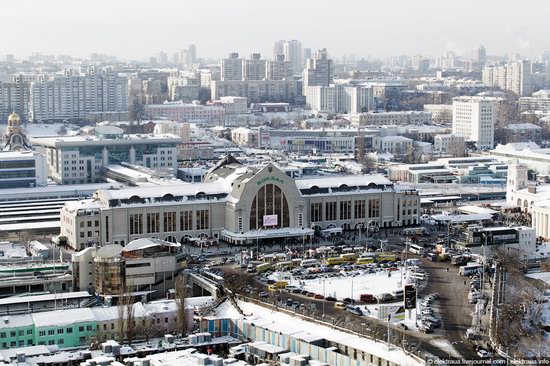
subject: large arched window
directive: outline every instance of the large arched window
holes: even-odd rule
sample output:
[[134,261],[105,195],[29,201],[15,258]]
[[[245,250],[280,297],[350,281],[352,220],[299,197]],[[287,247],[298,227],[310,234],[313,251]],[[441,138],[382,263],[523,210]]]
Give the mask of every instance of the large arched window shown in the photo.
[[270,228],[279,227],[277,228],[289,227],[289,209],[286,197],[279,187],[273,184],[267,184],[258,190],[251,207],[250,222],[250,230],[256,230],[263,227],[263,221],[264,215],[277,215],[277,225]]

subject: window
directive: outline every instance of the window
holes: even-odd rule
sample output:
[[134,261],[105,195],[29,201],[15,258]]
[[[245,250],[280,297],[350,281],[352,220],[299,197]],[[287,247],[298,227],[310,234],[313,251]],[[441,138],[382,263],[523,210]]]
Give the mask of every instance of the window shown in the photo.
[[85,233],[84,232],[80,232],[80,238],[84,238],[85,237]]
[[19,338],[20,337],[24,336],[24,330],[19,330],[18,333]]
[[58,342],[59,345],[63,345],[64,343],[64,339],[59,339]]
[[83,332],[84,331],[84,327],[83,326],[79,326],[79,332]]
[[143,234],[143,214],[130,214],[129,217],[130,235],[134,235]]
[[322,202],[315,202],[311,204],[310,209],[310,218],[311,222],[318,222],[322,221]]
[[180,230],[183,231],[190,231],[193,229],[192,224],[192,211],[181,211],[180,214]]
[[325,205],[325,221],[332,221],[336,220],[337,202],[326,202]]
[[62,328],[58,329],[57,330],[57,334],[64,334],[64,329]]
[[165,212],[163,215],[164,222],[163,223],[164,232],[172,232],[176,231],[176,212]]
[[243,217],[238,217],[238,231],[243,231]]
[[364,219],[365,217],[365,200],[356,200],[354,204],[354,218],[357,219]]
[[303,213],[299,213],[298,216],[298,227],[303,227]]
[[33,344],[33,340],[29,339],[28,341],[27,339],[27,346],[32,346]]
[[168,317],[165,317],[165,323],[168,323]]
[[55,335],[55,330],[51,329],[49,330],[48,331],[48,335],[51,335],[49,336],[54,335]]
[[1,332],[0,334],[0,338],[5,339],[6,337],[6,333],[5,332]]
[[99,220],[95,220],[94,224],[97,228],[99,225]]
[[197,210],[196,213],[196,220],[197,230],[205,230],[209,229],[209,211],[207,210]]
[[27,335],[32,335],[33,333],[33,329],[27,329]]
[[93,331],[93,327],[90,325],[89,324],[86,328],[87,331]]
[[340,220],[350,220],[351,218],[351,201],[341,201],[340,204]]
[[147,216],[147,233],[158,233],[160,230],[160,214],[158,213],[148,213]]
[[282,191],[281,188],[274,184],[267,184],[258,190],[251,206],[250,223],[250,230],[256,230],[263,227],[263,217],[266,215],[277,215],[277,227],[289,227],[290,220],[288,203],[285,195]]
[[85,226],[83,221],[81,221],[80,224],[80,228],[84,228],[84,226]]
[[105,217],[105,232],[106,242],[109,242],[109,217],[107,217],[109,216]]
[[15,331],[11,331],[10,333],[10,337],[13,337],[11,338],[16,337],[16,332]]
[[380,215],[380,200],[378,199],[373,199],[369,200],[369,209],[368,213],[369,213],[368,217],[370,218],[375,217],[379,217]]
[[91,227],[92,226],[92,222],[91,221],[87,221],[87,227]]
[[71,328],[66,328],[66,333],[69,334],[73,333],[73,329]]
[[39,331],[39,335],[40,337],[44,337],[46,334],[46,332],[44,331]]

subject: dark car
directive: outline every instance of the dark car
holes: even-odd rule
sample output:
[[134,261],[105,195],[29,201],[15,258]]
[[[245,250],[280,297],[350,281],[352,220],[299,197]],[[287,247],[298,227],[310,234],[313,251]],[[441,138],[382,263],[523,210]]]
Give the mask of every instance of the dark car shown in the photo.
[[310,292],[306,290],[302,290],[300,293],[303,295],[304,295],[308,296],[306,295]]
[[302,292],[302,290],[300,289],[293,289],[292,292],[294,294],[298,294]]
[[334,302],[338,300],[337,299],[333,297],[330,296],[325,298],[326,301],[330,301]]
[[350,298],[344,298],[342,301],[343,303],[348,304],[353,303],[353,300]]
[[269,297],[269,294],[266,292],[260,292],[259,297],[261,298],[265,298]]
[[309,297],[314,297],[315,295],[316,294],[312,292],[308,292],[306,296]]
[[323,299],[324,297],[323,295],[319,294],[315,294],[314,297],[316,299]]
[[293,300],[291,299],[287,299],[286,302],[286,306],[291,306],[293,302]]

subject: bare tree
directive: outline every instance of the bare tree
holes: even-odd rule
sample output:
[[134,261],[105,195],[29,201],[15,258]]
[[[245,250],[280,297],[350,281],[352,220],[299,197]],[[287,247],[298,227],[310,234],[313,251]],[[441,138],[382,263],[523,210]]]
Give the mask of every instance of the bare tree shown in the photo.
[[135,334],[135,316],[133,304],[134,304],[134,299],[130,292],[128,288],[122,288],[121,293],[119,294],[117,306],[118,314],[117,325],[118,323],[117,336],[120,343],[127,339],[130,344],[132,342]]
[[176,278],[175,285],[177,312],[176,332],[184,336],[187,334],[186,309],[187,287],[187,281],[186,274],[182,274]]
[[128,296],[128,300],[126,302],[126,337],[128,341],[129,345],[130,343],[131,345],[135,335],[136,325],[135,315],[134,308],[134,300],[132,296]]

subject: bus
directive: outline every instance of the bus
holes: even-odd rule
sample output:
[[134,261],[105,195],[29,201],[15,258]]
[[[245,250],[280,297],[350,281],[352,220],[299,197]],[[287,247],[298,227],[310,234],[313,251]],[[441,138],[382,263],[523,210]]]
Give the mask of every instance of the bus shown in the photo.
[[331,266],[332,265],[338,265],[342,264],[346,262],[346,260],[340,257],[334,257],[326,259],[326,261],[327,265]]
[[345,253],[340,255],[340,259],[341,258],[346,261],[355,261],[358,257],[358,255],[357,254],[352,252],[353,253]]
[[416,244],[413,244],[409,245],[409,252],[414,253],[412,254],[422,255],[424,251],[424,248],[421,246]]
[[256,267],[256,271],[257,273],[261,273],[266,271],[272,268],[272,264],[270,263],[261,263],[263,264],[258,264]]
[[380,253],[378,256],[378,260],[381,261],[396,261],[397,258],[395,254],[387,253]]
[[310,267],[311,267],[319,265],[319,263],[317,259],[302,259],[300,265],[305,268]]
[[425,227],[417,227],[415,228],[404,228],[403,231],[403,235],[408,236],[420,236],[426,234],[427,232]]
[[362,257],[358,259],[357,258],[356,264],[362,265],[365,264],[370,264],[375,262],[375,258],[373,257]]

